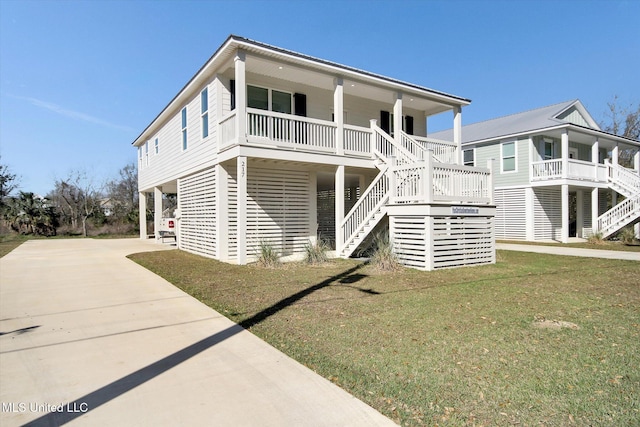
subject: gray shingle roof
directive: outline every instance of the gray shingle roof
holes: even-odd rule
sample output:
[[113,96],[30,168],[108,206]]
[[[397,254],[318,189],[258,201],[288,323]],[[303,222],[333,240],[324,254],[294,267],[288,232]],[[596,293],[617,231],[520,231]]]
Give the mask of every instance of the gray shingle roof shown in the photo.
[[[579,100],[573,100],[536,109],[488,120],[463,126],[462,131],[462,143],[478,141],[525,132],[537,130],[559,125],[568,122],[554,118],[559,114],[575,104]],[[437,139],[448,140],[453,140],[453,130],[450,129],[429,134],[429,136]]]

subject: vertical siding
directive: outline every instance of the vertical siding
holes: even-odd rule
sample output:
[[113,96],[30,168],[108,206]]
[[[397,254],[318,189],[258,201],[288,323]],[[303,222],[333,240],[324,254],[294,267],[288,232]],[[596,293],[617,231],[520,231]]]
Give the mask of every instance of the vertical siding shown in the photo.
[[558,116],[558,119],[563,120],[578,125],[586,127],[591,127],[579,111],[574,107],[573,107],[562,114]]
[[495,221],[495,235],[497,239],[516,240],[526,240],[526,217],[525,188],[518,188],[514,189],[495,189],[496,214]]
[[562,213],[561,192],[560,188],[536,188],[534,191],[534,236],[535,240],[561,240]]
[[186,251],[214,258],[216,254],[216,221],[217,217],[216,204],[217,187],[214,167],[181,179],[178,190],[179,204],[181,208],[181,216],[179,224],[180,242],[180,248]]

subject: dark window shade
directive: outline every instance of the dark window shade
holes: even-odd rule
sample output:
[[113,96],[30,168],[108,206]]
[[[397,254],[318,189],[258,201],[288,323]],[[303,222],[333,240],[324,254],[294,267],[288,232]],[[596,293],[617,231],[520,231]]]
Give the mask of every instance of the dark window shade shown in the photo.
[[235,80],[230,80],[230,108],[232,111],[235,110],[236,106],[236,97]]
[[380,113],[380,128],[384,131],[390,134],[390,113],[387,111],[381,110]]

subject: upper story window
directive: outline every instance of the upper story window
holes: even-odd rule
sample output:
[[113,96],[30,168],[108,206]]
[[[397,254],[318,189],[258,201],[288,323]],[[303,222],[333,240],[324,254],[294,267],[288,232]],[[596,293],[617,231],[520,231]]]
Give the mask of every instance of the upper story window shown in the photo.
[[154,143],[154,150],[156,155],[159,154],[159,143],[158,138],[155,138]]
[[147,142],[146,141],[144,145],[145,157],[145,166],[148,166],[149,164],[149,143]]
[[463,164],[467,166],[475,166],[475,149],[466,149],[468,150],[463,150]]
[[516,145],[515,141],[501,144],[501,168],[502,172],[512,172],[517,170],[516,153]]
[[182,140],[182,149],[185,150],[187,149],[187,109],[188,108],[184,107],[181,112]]
[[555,145],[553,140],[550,140],[545,138],[543,141],[543,160],[550,160],[555,158]]
[[201,93],[201,112],[202,134],[202,139],[206,138],[209,134],[208,113],[208,90],[206,87]]
[[292,110],[292,97],[291,93],[283,92],[249,85],[247,88],[247,105],[249,108],[253,108],[272,111],[287,114],[291,114]]

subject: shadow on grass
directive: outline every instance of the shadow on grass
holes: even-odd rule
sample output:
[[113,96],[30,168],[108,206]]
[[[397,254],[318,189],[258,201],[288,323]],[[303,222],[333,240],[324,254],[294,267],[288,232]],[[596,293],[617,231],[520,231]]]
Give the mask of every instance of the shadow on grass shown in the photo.
[[315,285],[311,286],[277,302],[271,306],[244,320],[239,323],[203,339],[119,379],[112,382],[71,402],[62,405],[61,410],[48,413],[24,425],[26,426],[40,426],[61,425],[72,421],[158,376],[223,341],[262,322],[266,319],[307,296],[334,283],[340,283],[344,280],[348,283],[353,283],[365,276],[353,274],[364,265],[359,264],[343,272],[333,276]]

